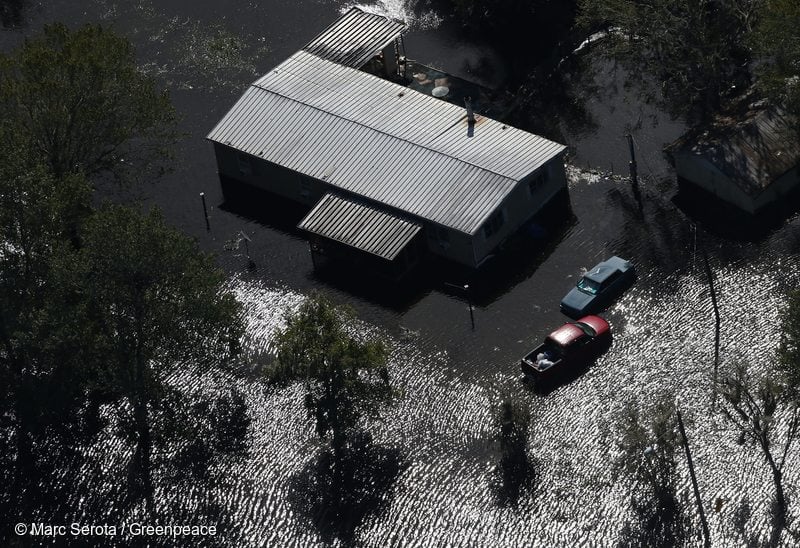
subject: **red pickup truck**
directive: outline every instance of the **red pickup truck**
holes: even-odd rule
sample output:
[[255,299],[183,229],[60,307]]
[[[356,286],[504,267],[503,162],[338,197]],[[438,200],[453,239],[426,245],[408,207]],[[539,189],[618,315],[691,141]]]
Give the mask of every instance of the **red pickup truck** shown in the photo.
[[575,322],[565,324],[551,333],[542,344],[522,358],[521,363],[522,370],[525,375],[538,381],[549,379],[572,372],[587,365],[602,353],[609,346],[611,339],[611,333],[609,325],[603,318],[593,315],[588,315]]

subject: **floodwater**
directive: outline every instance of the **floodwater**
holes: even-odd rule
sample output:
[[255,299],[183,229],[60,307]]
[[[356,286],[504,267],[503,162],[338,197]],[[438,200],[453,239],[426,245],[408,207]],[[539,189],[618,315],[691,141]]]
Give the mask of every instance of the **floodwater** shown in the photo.
[[[587,546],[612,544],[629,515],[627,491],[612,475],[614,414],[629,398],[645,402],[673,392],[689,421],[688,434],[715,545],[742,545],[735,519],[743,516],[745,530],[766,539],[771,481],[756,449],[736,444],[736,436],[712,408],[714,320],[700,249],[708,251],[720,302],[722,368],[742,359],[763,367],[779,340],[778,319],[785,291],[800,282],[800,217],[793,217],[755,243],[730,240],[698,228],[671,202],[677,188],[659,150],[684,129],[624,89],[624,74],[605,61],[596,61],[592,92],[578,90],[588,121],[581,127],[559,120],[557,138],[571,147],[569,195],[573,217],[550,233],[547,245],[532,239],[516,248],[516,268],[474,289],[474,331],[465,297],[439,280],[402,303],[389,304],[315,276],[305,240],[292,228],[292,213],[277,215],[280,204],[247,209],[224,201],[211,148],[203,138],[252,80],[293,53],[351,4],[329,0],[200,2],[88,0],[84,2],[22,2],[17,28],[0,33],[0,45],[5,51],[48,21],[112,24],[135,43],[143,67],[166,83],[181,117],[181,139],[173,173],[140,189],[141,199],[163,209],[168,220],[217,255],[246,311],[248,360],[237,375],[176,376],[172,382],[188,391],[224,391],[231,385],[245,392],[252,420],[246,456],[217,463],[209,481],[178,492],[164,488],[157,496],[168,517],[220,523],[216,543],[229,546],[312,546],[326,543],[374,546]],[[298,496],[319,454],[312,426],[306,419],[300,387],[265,388],[252,375],[270,355],[272,333],[312,289],[353,307],[359,319],[355,332],[387,338],[393,348],[390,373],[401,395],[379,422],[365,424],[374,436],[363,452],[391,465],[386,477],[376,477],[361,520],[335,535],[309,517],[309,503]],[[579,378],[545,395],[533,393],[519,382],[518,359],[564,319],[557,304],[582,271],[614,253],[634,261],[640,274],[636,283],[607,313],[615,337],[611,348]],[[411,3],[385,1],[370,8],[406,18],[412,27],[405,40],[409,56],[490,86],[502,86],[506,69],[493,51],[439,25],[442,18]],[[497,458],[491,410],[506,394],[518,397],[533,413],[528,446],[536,471],[534,484],[515,506],[499,506],[491,482]],[[86,451],[96,462],[81,469],[85,488],[60,517],[80,517],[90,507],[116,504],[120,495],[110,480],[130,456],[122,442],[110,434]],[[635,134],[642,194],[638,202],[627,179],[627,132]],[[236,238],[240,229],[251,237],[252,270]],[[204,192],[210,206],[211,231],[206,231],[198,193]],[[796,453],[787,463],[787,484],[798,482]],[[681,467],[684,491],[689,489],[687,471]]]

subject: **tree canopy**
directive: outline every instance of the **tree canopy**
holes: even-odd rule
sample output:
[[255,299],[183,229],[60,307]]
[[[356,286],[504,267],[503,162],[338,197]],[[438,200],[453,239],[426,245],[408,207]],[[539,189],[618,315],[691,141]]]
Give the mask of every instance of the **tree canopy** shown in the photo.
[[276,335],[277,360],[275,366],[268,374],[271,381],[299,380],[304,382],[306,392],[304,404],[310,416],[315,422],[317,434],[322,438],[330,437],[334,452],[340,451],[362,416],[377,416],[380,404],[388,400],[392,394],[386,362],[387,354],[385,345],[379,341],[359,341],[347,331],[348,312],[335,309],[332,303],[323,297],[315,295],[305,301],[298,311],[287,316],[286,327]]
[[800,403],[800,291],[789,292],[787,307],[783,313],[781,341],[778,354],[778,364],[779,368],[785,376],[788,389],[796,402]]
[[629,401],[617,418],[617,448],[620,452],[615,460],[615,469],[634,486],[631,502],[635,519],[627,522],[622,531],[619,546],[654,546],[665,547],[680,546],[687,539],[689,527],[685,504],[678,496],[679,476],[677,470],[677,453],[679,445],[679,435],[676,428],[674,403],[663,399],[650,406],[643,406]]
[[126,40],[99,26],[87,26],[73,32],[56,23],[9,55],[0,57],[0,381],[0,443],[8,461],[7,491],[0,493],[0,502],[22,515],[34,506],[32,499],[46,482],[47,461],[58,461],[57,453],[90,441],[101,426],[99,405],[111,405],[133,445],[129,495],[134,502],[143,497],[152,502],[153,487],[151,454],[168,441],[177,461],[192,463],[199,473],[213,451],[238,451],[248,423],[245,403],[235,391],[208,401],[190,401],[171,387],[168,378],[179,367],[203,371],[226,364],[238,351],[242,325],[239,305],[224,286],[225,278],[210,256],[201,253],[196,243],[168,226],[158,212],[142,213],[137,207],[107,206],[93,210],[90,177],[109,171],[123,177],[122,164],[146,173],[145,164],[157,165],[161,148],[169,143],[175,116],[167,95],[137,69],[133,48]]
[[166,92],[160,91],[153,80],[138,70],[134,49],[128,41],[111,31],[96,25],[88,25],[73,31],[57,23],[45,26],[42,35],[25,41],[23,45],[9,55],[0,55],[0,137],[5,148],[22,148],[38,163],[45,165],[57,179],[71,173],[79,173],[89,176],[108,171],[120,174],[128,167],[141,173],[160,165],[174,134],[174,110]]
[[143,214],[130,207],[105,206],[90,218],[82,235],[82,247],[73,255],[68,270],[74,282],[73,289],[82,304],[84,325],[90,326],[94,335],[93,344],[104,351],[103,374],[108,391],[121,395],[129,401],[135,430],[136,452],[134,457],[136,486],[146,495],[151,494],[150,475],[151,431],[154,409],[170,403],[171,399],[162,397],[167,389],[167,377],[178,367],[220,367],[238,353],[242,327],[239,304],[232,295],[224,290],[224,277],[214,264],[212,257],[201,253],[194,242],[167,225],[156,210]]
[[[800,117],[800,4],[794,0],[765,0],[759,21],[755,29],[754,44],[764,62],[760,71],[762,88],[796,115]],[[800,123],[798,123],[798,133],[800,133]]]
[[636,2],[629,0],[579,0],[580,15],[578,20],[588,29],[606,29],[605,46],[610,54],[627,65],[649,97],[665,105],[674,115],[690,115],[699,119],[705,119],[718,112],[725,99],[743,92],[750,83],[749,61],[751,56],[748,44],[749,34],[761,0],[654,0],[646,2]]

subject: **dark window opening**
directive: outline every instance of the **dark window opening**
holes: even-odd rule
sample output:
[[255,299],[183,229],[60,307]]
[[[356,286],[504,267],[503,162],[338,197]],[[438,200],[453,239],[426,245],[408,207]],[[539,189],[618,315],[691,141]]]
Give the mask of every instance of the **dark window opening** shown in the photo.
[[239,171],[241,175],[249,176],[253,174],[252,164],[248,155],[239,153],[237,156]]
[[486,222],[483,226],[483,230],[485,238],[489,238],[494,234],[498,232],[504,223],[504,215],[502,210],[497,210]]
[[547,166],[545,166],[529,181],[528,186],[529,191],[532,196],[534,194],[547,183],[549,179],[549,170]]

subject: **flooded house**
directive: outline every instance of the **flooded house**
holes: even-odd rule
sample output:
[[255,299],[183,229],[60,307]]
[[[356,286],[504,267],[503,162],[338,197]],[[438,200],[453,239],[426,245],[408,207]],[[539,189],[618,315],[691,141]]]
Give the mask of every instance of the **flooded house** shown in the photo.
[[214,146],[220,177],[262,189],[308,206],[310,211],[298,225],[308,236],[315,263],[334,256],[355,263],[367,263],[391,277],[402,274],[428,253],[471,267],[479,267],[509,237],[566,188],[564,146],[473,112],[468,101],[453,100],[455,81],[443,73],[430,74],[405,56],[402,23],[353,8],[292,56],[254,82],[207,136]]
[[697,187],[748,214],[755,215],[770,210],[796,191],[800,185],[800,146],[796,132],[796,122],[780,109],[761,102],[751,105],[740,118],[720,117],[710,126],[689,132],[666,148],[675,168],[680,184]]

